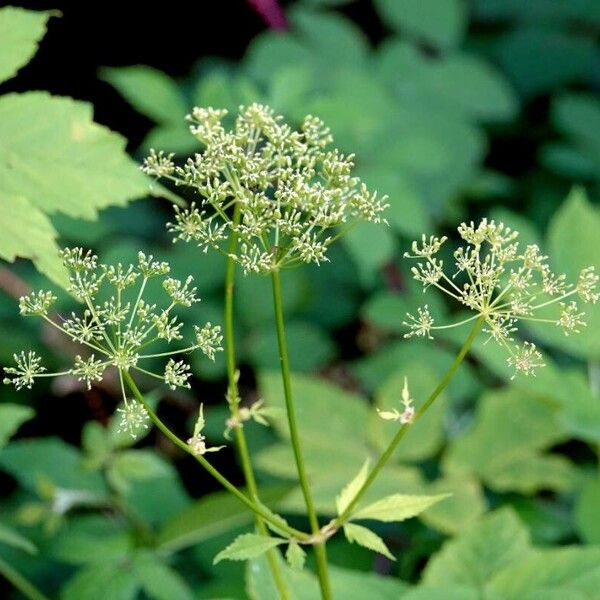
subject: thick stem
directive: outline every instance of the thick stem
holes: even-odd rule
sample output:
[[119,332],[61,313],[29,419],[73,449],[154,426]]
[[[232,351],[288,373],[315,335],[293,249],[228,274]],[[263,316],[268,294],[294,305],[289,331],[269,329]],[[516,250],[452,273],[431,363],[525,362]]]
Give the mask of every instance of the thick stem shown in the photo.
[[[250,498],[256,503],[260,502],[256,480],[244,431],[240,418],[235,354],[233,306],[235,274],[235,262],[232,256],[236,251],[238,235],[233,231],[230,236],[226,269],[225,286],[224,331],[228,386],[228,397],[231,414],[233,419],[237,424],[234,428],[237,449]],[[267,562],[277,590],[281,600],[289,600],[290,596],[287,590],[284,578],[280,568],[275,549],[267,551]],[[260,516],[255,515],[256,526],[259,533],[266,536],[269,532],[264,520]],[[241,213],[239,203],[235,203],[232,222],[235,224],[239,223]]]
[[0,574],[6,578],[24,597],[30,600],[49,600],[49,598],[45,595],[20,573],[0,557]]
[[332,524],[335,528],[339,528],[348,520],[358,503],[364,495],[393,454],[401,440],[416,421],[426,412],[436,399],[447,386],[453,377],[469,351],[484,322],[484,317],[480,316],[477,320],[460,350],[453,362],[426,401],[416,412],[412,421],[401,426],[396,434],[384,452],[383,452],[362,486],[358,491],[350,502],[345,510]]
[[310,538],[307,534],[284,524],[270,514],[261,506],[256,503],[242,492],[205,459],[202,455],[195,454],[189,446],[169,429],[160,419],[146,401],[129,373],[123,370],[123,377],[129,388],[135,397],[137,401],[143,405],[152,421],[169,440],[178,447],[192,456],[224,487],[235,496],[252,511],[291,537],[302,541],[306,541]]
[[[304,498],[311,530],[314,536],[319,535],[320,529],[316,511],[314,505],[302,453],[292,392],[289,363],[282,302],[280,274],[276,269],[271,275],[274,307],[280,362],[287,416],[292,446],[300,484]],[[323,600],[332,600],[332,595],[328,573],[325,541],[314,545],[318,579]]]

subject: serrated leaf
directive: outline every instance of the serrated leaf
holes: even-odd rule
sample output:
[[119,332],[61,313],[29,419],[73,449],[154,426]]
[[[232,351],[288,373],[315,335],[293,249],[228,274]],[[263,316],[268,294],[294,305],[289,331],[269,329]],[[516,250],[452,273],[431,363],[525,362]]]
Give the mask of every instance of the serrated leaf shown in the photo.
[[36,52],[39,42],[46,32],[46,24],[51,12],[38,12],[26,10],[18,7],[9,6],[0,9],[0,83],[14,76],[19,69],[28,63]]
[[0,225],[2,229],[2,235],[0,239],[0,258],[13,263],[18,258],[24,258],[32,260],[39,271],[56,283],[65,287],[68,281],[67,276],[58,258],[59,249],[55,241],[58,235],[51,222],[46,215],[26,198],[22,196],[4,193],[0,188]]
[[158,123],[182,123],[189,108],[176,82],[163,72],[148,66],[136,65],[127,67],[111,68],[105,68],[100,71],[100,78],[114,86],[136,110]]
[[348,541],[352,543],[356,543],[362,546],[375,551],[394,561],[396,560],[387,547],[384,541],[376,534],[368,528],[352,523],[348,523],[344,525],[344,533]]
[[303,569],[305,561],[306,555],[305,551],[301,547],[298,543],[293,542],[289,544],[285,554],[286,559],[290,567],[295,570],[299,571]]
[[532,553],[527,529],[510,509],[502,509],[484,517],[477,523],[461,532],[457,537],[445,543],[442,548],[428,563],[422,581],[427,585],[466,585],[481,589],[492,576],[508,565],[520,562]]
[[36,414],[31,407],[10,403],[3,403],[0,407],[0,448],[6,444],[8,440],[18,429],[22,423],[32,418]]
[[351,481],[344,487],[339,495],[336,499],[336,504],[338,515],[341,515],[346,509],[359,490],[361,489],[368,476],[370,463],[368,458],[352,481]]
[[8,260],[21,256],[32,259],[38,269],[63,286],[66,281],[54,242],[57,233],[45,215],[61,212],[72,217],[94,219],[99,210],[111,205],[123,205],[133,199],[147,195],[149,189],[148,180],[126,154],[124,138],[93,122],[91,105],[66,98],[53,97],[44,92],[31,92],[23,94],[9,94],[0,98],[0,228],[5,232],[0,243],[0,255]]
[[[543,550],[528,558],[514,561],[497,574],[488,585],[487,590],[495,597],[500,597],[504,600],[541,600],[561,598],[597,598],[600,585],[600,547],[572,547]],[[561,592],[553,597],[551,592]]]
[[124,205],[128,201],[148,193],[148,181],[136,165],[125,153],[125,138],[93,122],[92,105],[67,98],[55,97],[43,92],[30,92],[23,94],[8,94],[0,98],[0,192],[27,197],[33,205],[47,213],[61,212],[74,217],[93,219],[99,209],[112,205]]
[[287,541],[283,539],[255,534],[242,534],[235,539],[229,546],[217,554],[213,561],[213,565],[223,560],[233,560],[235,561],[246,560],[257,557],[271,549]]
[[372,519],[387,522],[401,521],[416,516],[434,504],[441,501],[450,496],[450,494],[442,494],[431,496],[421,496],[415,495],[393,494],[371,504],[359,510],[353,515],[353,519]]

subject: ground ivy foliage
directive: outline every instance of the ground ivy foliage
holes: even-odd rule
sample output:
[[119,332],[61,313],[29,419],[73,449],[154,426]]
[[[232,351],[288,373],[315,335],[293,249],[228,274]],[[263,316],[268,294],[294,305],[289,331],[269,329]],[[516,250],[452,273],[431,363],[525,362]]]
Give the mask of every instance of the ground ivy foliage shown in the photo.
[[[17,390],[32,387],[36,379],[70,375],[90,388],[93,384],[102,380],[107,369],[114,368],[118,373],[124,407],[117,409],[121,416],[120,427],[135,437],[140,430],[148,427],[148,415],[144,406],[136,400],[128,397],[123,378],[125,372],[140,373],[159,380],[172,389],[189,388],[190,366],[183,360],[172,357],[199,350],[212,360],[221,347],[220,327],[209,322],[194,328],[193,339],[184,343],[183,324],[173,311],[188,308],[200,301],[191,276],[182,281],[169,277],[170,268],[168,263],[156,260],[140,251],[136,265],[109,265],[99,263],[96,255],[81,248],[72,248],[61,251],[62,262],[69,274],[68,291],[81,302],[81,309],[68,315],[52,314],[51,309],[57,298],[50,291],[39,291],[20,298],[19,306],[22,316],[40,318],[75,342],[80,348],[81,354],[76,355],[70,368],[60,372],[48,372],[34,351],[23,351],[14,355],[15,365],[4,369],[4,383],[14,385]],[[143,298],[150,279],[161,279],[165,299],[163,305],[149,304]],[[166,360],[163,373],[157,373],[146,369],[145,362],[158,357]],[[201,428],[194,433],[195,447],[199,453],[213,450],[205,448],[200,452],[203,438]],[[153,351],[154,347],[160,349],[166,345],[171,348],[165,351]]]
[[[188,117],[191,133],[204,148],[180,167],[173,161],[174,155],[153,151],[143,164],[144,173],[173,181],[176,185],[192,187],[198,194],[199,202],[186,209],[175,208],[175,219],[167,226],[176,239],[195,243],[205,251],[212,248],[225,252],[223,243],[233,231],[239,238],[239,247],[232,256],[246,272],[265,273],[303,263],[320,263],[328,260],[327,251],[330,244],[359,221],[378,223],[386,222],[382,214],[387,207],[386,197],[380,198],[353,174],[354,157],[329,148],[333,140],[330,131],[318,117],[306,116],[297,132],[269,107],[255,103],[241,108],[231,131],[222,124],[228,113],[225,109],[195,108]],[[229,215],[234,204],[240,208],[239,221]]]
[[583,303],[595,304],[600,296],[597,290],[598,278],[593,266],[582,268],[576,283],[569,283],[565,274],[552,272],[547,258],[535,243],[521,247],[517,239],[520,233],[492,220],[484,219],[477,223],[462,223],[458,228],[458,234],[466,244],[457,248],[453,254],[455,265],[448,270],[437,256],[448,237],[422,236],[421,241],[414,241],[409,252],[404,253],[405,258],[417,260],[416,265],[411,270],[414,279],[423,285],[423,292],[433,286],[477,314],[453,324],[436,326],[427,304],[419,308],[415,314],[408,314],[404,324],[409,330],[405,337],[432,337],[432,332],[462,325],[482,317],[485,322],[483,331],[488,334],[488,341],[492,340],[504,348],[508,355],[507,362],[514,370],[514,374],[534,375],[537,368],[545,366],[544,360],[535,343],[527,341],[520,343],[514,339],[522,323],[543,323],[560,328],[566,337],[586,327],[585,312],[580,309],[576,298]]

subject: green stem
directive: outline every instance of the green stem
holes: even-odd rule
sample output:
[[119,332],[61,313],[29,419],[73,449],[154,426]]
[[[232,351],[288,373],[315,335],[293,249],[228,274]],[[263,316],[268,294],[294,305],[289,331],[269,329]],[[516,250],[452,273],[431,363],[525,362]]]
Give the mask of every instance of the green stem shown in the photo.
[[[257,485],[246,438],[239,414],[239,395],[237,380],[234,338],[234,324],[233,309],[235,274],[235,262],[232,257],[235,253],[238,240],[237,234],[233,231],[230,236],[226,268],[225,289],[224,326],[225,347],[228,383],[228,397],[231,414],[237,424],[234,428],[237,449],[250,498],[256,503],[260,503]],[[281,600],[289,600],[290,597],[280,568],[275,549],[267,551],[267,560],[272,577]],[[259,515],[255,515],[256,527],[260,534],[267,536],[269,532],[264,520]],[[235,203],[232,221],[234,225],[239,223],[241,215],[239,203]]]
[[50,599],[39,590],[20,573],[0,557],[0,573],[12,584],[14,588],[20,591],[24,596],[30,600],[48,600]]
[[[320,535],[320,529],[316,511],[314,505],[301,449],[295,409],[292,393],[289,362],[283,312],[280,275],[279,271],[275,270],[271,274],[272,281],[273,299],[282,378],[284,390],[286,409],[291,441],[300,484],[304,498],[311,530],[315,537]],[[325,542],[314,543],[317,572],[322,598],[326,600],[332,600],[332,595],[328,573]]]
[[484,317],[480,315],[470,332],[467,338],[453,362],[424,404],[417,410],[412,421],[401,426],[398,431],[369,474],[364,483],[355,495],[341,515],[337,517],[332,524],[332,527],[337,528],[341,527],[349,518],[352,512],[387,462],[393,454],[401,440],[418,419],[426,412],[436,399],[447,386],[453,377],[469,351],[484,322]]
[[128,386],[135,397],[145,408],[150,418],[160,431],[178,447],[195,458],[214,478],[251,510],[256,514],[260,515],[264,520],[270,523],[291,537],[302,541],[306,541],[310,538],[307,534],[289,526],[284,524],[274,517],[267,511],[243,493],[204,458],[204,456],[195,454],[189,446],[172,432],[160,419],[146,401],[131,376],[127,371],[123,371],[123,377]]

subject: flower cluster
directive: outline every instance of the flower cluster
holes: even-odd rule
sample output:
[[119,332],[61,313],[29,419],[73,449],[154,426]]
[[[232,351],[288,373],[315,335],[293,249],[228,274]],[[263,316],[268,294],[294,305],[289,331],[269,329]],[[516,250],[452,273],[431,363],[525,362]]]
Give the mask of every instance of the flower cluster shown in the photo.
[[400,422],[402,425],[411,423],[415,416],[415,410],[412,399],[409,392],[407,380],[405,376],[401,397],[403,410],[394,409],[390,411],[386,411],[377,409],[378,415],[385,420],[391,420]]
[[[189,307],[199,301],[190,276],[184,283],[167,276],[170,270],[168,263],[156,261],[140,251],[137,265],[109,265],[99,264],[96,256],[79,248],[62,250],[62,262],[69,272],[69,291],[84,304],[82,310],[67,317],[51,318],[49,312],[56,298],[51,292],[35,292],[20,299],[19,305],[22,316],[39,316],[81,346],[86,356],[77,355],[71,368],[59,373],[48,373],[34,352],[15,354],[15,366],[5,368],[4,384],[14,384],[16,389],[31,388],[36,378],[70,375],[85,383],[89,390],[93,383],[101,380],[107,367],[115,367],[119,374],[124,406],[118,410],[121,414],[121,428],[135,436],[135,431],[147,426],[147,415],[143,406],[126,396],[123,373],[132,370],[160,379],[172,389],[189,386],[190,368],[184,361],[169,358],[163,373],[157,374],[143,367],[144,361],[200,350],[213,361],[216,352],[222,350],[220,327],[207,323],[201,327],[195,326],[194,342],[177,349],[152,353],[152,347],[181,341],[183,325],[173,313],[176,306]],[[166,296],[164,309],[144,301],[143,297],[149,279],[164,277],[162,284]],[[106,297],[106,291],[111,294],[108,300],[99,301],[99,296]]]
[[432,285],[478,314],[452,325],[436,326],[427,306],[419,308],[416,315],[407,315],[408,320],[403,323],[409,330],[405,337],[419,336],[431,338],[431,331],[458,326],[481,317],[485,320],[484,332],[508,351],[508,364],[515,369],[515,373],[534,374],[537,367],[544,366],[542,356],[533,342],[516,343],[514,337],[521,322],[534,322],[547,323],[558,327],[567,335],[578,333],[585,324],[584,315],[574,298],[578,296],[584,303],[596,303],[600,295],[597,290],[598,277],[592,267],[583,268],[576,284],[567,283],[566,275],[553,273],[537,244],[521,248],[517,239],[519,234],[503,224],[483,219],[477,226],[473,223],[460,225],[457,231],[466,244],[454,250],[455,272],[449,275],[445,270],[443,261],[435,257],[448,238],[429,237],[413,242],[412,247],[404,256],[418,261],[412,272],[414,279],[423,285],[424,291]]
[[[301,263],[320,263],[327,260],[327,247],[348,228],[360,220],[376,223],[385,222],[381,214],[387,206],[386,200],[369,191],[364,183],[352,175],[353,157],[328,148],[332,141],[331,133],[318,118],[307,115],[298,132],[294,130],[269,108],[259,104],[241,107],[233,130],[228,130],[221,124],[228,111],[202,108],[195,108],[189,118],[192,133],[204,147],[204,151],[191,158],[181,167],[173,163],[173,155],[152,151],[141,168],[148,174],[194,188],[201,200],[187,209],[175,208],[175,220],[167,226],[175,236],[175,240],[193,241],[206,252],[210,247],[224,252],[222,244],[231,231],[238,236],[240,243],[233,258],[240,264],[244,271],[262,273]],[[332,234],[330,230],[340,226],[345,229]]]

